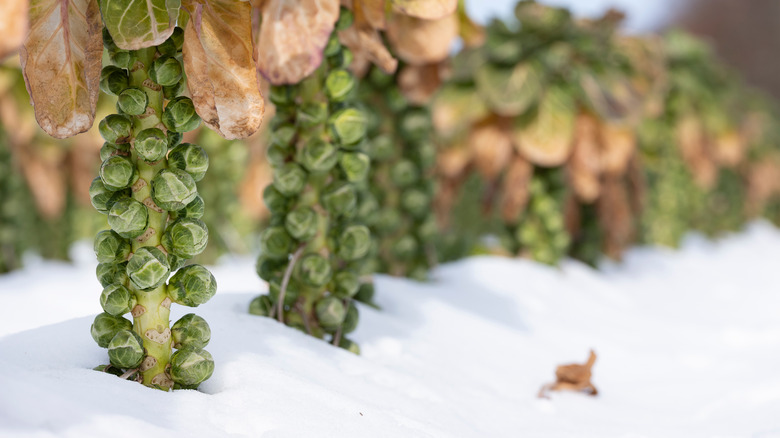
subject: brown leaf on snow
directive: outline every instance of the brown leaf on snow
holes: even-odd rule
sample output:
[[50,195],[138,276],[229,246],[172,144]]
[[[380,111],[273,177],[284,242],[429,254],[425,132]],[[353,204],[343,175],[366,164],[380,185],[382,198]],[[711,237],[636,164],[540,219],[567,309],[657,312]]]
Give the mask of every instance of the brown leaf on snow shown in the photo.
[[376,65],[386,73],[391,74],[395,72],[398,62],[390,53],[383,43],[377,31],[369,28],[361,28],[357,26],[352,26],[342,31],[339,31],[339,40],[353,52],[355,60],[360,59],[368,59]]
[[596,355],[591,349],[588,361],[584,364],[570,364],[558,366],[556,370],[556,382],[549,384],[543,386],[538,395],[541,398],[548,398],[548,391],[568,390],[573,391],[584,392],[589,395],[594,396],[598,394],[595,386],[591,383],[592,369],[596,359]]
[[332,32],[339,15],[339,0],[267,0],[262,5],[262,21],[257,43],[255,49],[258,71],[274,85],[298,83],[317,69],[323,60],[322,52]]
[[468,146],[471,151],[476,168],[481,175],[488,181],[494,180],[506,166],[513,153],[512,143],[511,138],[507,129],[501,125],[501,121],[491,117],[490,119],[484,120],[472,127],[468,137]]
[[435,20],[425,20],[401,14],[393,14],[388,24],[387,36],[391,46],[399,57],[408,63],[417,65],[441,62],[448,57],[454,40],[458,35],[458,20],[454,13]]
[[26,84],[35,112],[36,119],[44,131],[56,138],[65,138],[88,130],[93,124],[99,90],[102,50],[102,24],[96,0],[33,0],[30,6],[30,30],[20,52],[20,58]]
[[568,165],[568,172],[571,185],[578,199],[586,203],[591,203],[599,196],[600,190],[601,159],[598,138],[598,120],[590,114],[579,114],[576,119],[573,150]]
[[442,18],[455,12],[459,0],[391,0],[393,11],[397,13],[417,18],[429,20],[433,20]]
[[0,39],[0,62],[6,57],[17,51],[22,44],[28,29],[28,19],[27,15],[28,5],[28,0],[5,0],[0,3],[0,35],[3,35]]
[[183,50],[183,58],[188,87],[197,112],[206,125],[227,139],[246,138],[258,130],[263,119],[264,103],[259,87],[258,77],[253,57],[251,7],[249,3],[232,0],[209,0],[203,4],[192,4],[191,17],[186,26]]
[[501,215],[503,220],[510,223],[516,221],[525,209],[530,196],[529,185],[533,175],[533,165],[520,155],[515,154],[508,166],[502,182],[502,189],[503,197],[501,207]]

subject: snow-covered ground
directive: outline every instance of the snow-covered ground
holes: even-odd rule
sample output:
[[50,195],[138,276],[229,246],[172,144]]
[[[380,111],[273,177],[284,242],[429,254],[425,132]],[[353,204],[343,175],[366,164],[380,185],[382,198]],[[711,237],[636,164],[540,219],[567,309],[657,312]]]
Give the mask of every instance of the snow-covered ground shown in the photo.
[[[99,289],[88,247],[77,247],[74,266],[31,260],[26,270],[0,278],[0,437],[11,437],[379,437],[780,437],[780,231],[758,222],[740,234],[713,243],[691,235],[681,251],[646,248],[631,250],[623,264],[607,264],[598,272],[571,260],[559,270],[520,260],[479,257],[440,267],[429,285],[385,277],[377,278],[379,311],[361,306],[361,320],[354,337],[364,352],[358,357],[268,319],[246,315],[247,302],[263,288],[249,259],[234,260],[213,269],[221,287],[215,299],[194,311],[206,318],[214,331],[208,348],[218,362],[214,376],[197,391],[160,392],[89,369],[106,361],[106,353],[90,339],[89,326],[98,306]],[[540,386],[552,380],[556,364],[584,361],[591,347],[598,353],[593,381],[601,393],[595,398],[573,393],[555,393],[549,401],[535,397]],[[175,306],[175,317],[191,309]]]

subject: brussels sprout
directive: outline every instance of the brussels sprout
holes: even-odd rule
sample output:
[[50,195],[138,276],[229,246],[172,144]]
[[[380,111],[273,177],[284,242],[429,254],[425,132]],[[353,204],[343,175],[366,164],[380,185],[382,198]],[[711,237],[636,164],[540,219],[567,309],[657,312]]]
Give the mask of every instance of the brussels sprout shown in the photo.
[[393,232],[400,227],[402,221],[401,214],[396,208],[385,207],[377,215],[373,225],[378,232],[382,234],[387,234]]
[[372,160],[379,161],[384,161],[393,158],[396,153],[396,146],[391,137],[384,135],[379,135],[371,140],[369,144],[369,154]]
[[330,213],[339,216],[355,210],[357,203],[357,195],[354,186],[348,183],[337,183],[332,184],[327,187],[321,197],[321,202]]
[[393,165],[390,170],[391,179],[394,185],[401,188],[407,187],[418,181],[419,177],[419,172],[417,167],[411,160],[403,159]]
[[263,190],[263,199],[266,206],[273,214],[282,214],[289,210],[293,200],[281,194],[274,186],[270,185]]
[[217,289],[217,282],[213,275],[204,267],[200,265],[190,265],[181,269],[171,277],[168,287],[168,293],[173,301],[179,304],[191,307],[196,307],[206,302],[213,297]]
[[180,385],[191,386],[197,385],[210,378],[214,370],[214,362],[212,356],[206,350],[194,348],[185,348],[176,351],[171,357],[170,367],[170,374],[172,379]]
[[103,47],[109,52],[113,51],[118,50],[118,48],[112,38],[107,28],[103,26],[102,33],[102,37]]
[[266,281],[269,281],[277,276],[281,276],[286,266],[286,260],[279,260],[269,259],[261,256],[257,258],[256,267],[256,271],[260,278]]
[[288,256],[293,246],[293,240],[283,226],[272,226],[263,231],[260,239],[262,256],[271,259],[286,259]]
[[181,218],[176,220],[166,228],[165,232],[162,238],[162,245],[169,253],[184,258],[191,258],[201,253],[206,247],[208,240],[208,230],[206,224],[202,221],[198,219],[186,218]]
[[173,347],[178,349],[185,348],[193,348],[200,349],[205,347],[210,342],[211,331],[209,325],[203,318],[192,313],[185,315],[181,318],[172,326],[171,331],[174,343]]
[[296,113],[296,120],[298,125],[302,128],[307,129],[323,123],[327,120],[328,114],[327,105],[323,102],[308,102],[301,106]]
[[397,258],[401,260],[407,260],[414,257],[419,248],[418,244],[416,240],[413,236],[405,235],[401,237],[392,243],[392,249],[393,255]]
[[292,85],[282,85],[280,86],[274,86],[270,87],[269,94],[269,99],[274,105],[282,107],[291,105],[295,103],[296,87]]
[[165,55],[153,60],[149,69],[149,76],[153,81],[162,86],[172,86],[178,83],[182,77],[182,67],[180,62],[175,57]]
[[329,57],[328,58],[328,64],[331,68],[336,69],[346,69],[350,67],[354,59],[353,53],[347,47],[343,47],[341,51]]
[[340,271],[334,275],[334,281],[335,285],[332,291],[334,295],[340,298],[350,298],[356,294],[360,286],[360,281],[358,277],[355,273],[348,271]]
[[298,161],[310,172],[317,172],[322,173],[327,172],[335,166],[339,159],[339,154],[337,148],[331,144],[319,139],[315,139],[307,144],[299,150],[299,157]]
[[325,92],[331,102],[344,102],[356,89],[357,83],[353,75],[345,69],[338,69],[330,72],[325,81]]
[[250,302],[249,309],[249,313],[253,315],[269,317],[273,308],[273,303],[268,295],[262,295],[255,298]]
[[118,332],[111,340],[108,345],[108,352],[110,363],[117,367],[126,369],[139,367],[145,356],[145,351],[143,346],[141,337],[135,332],[129,329],[125,329]]
[[157,162],[163,159],[168,151],[168,140],[166,135],[161,129],[155,128],[148,128],[139,132],[135,138],[134,147],[138,156],[147,162],[152,163]]
[[420,108],[414,108],[407,111],[401,116],[399,130],[402,136],[408,140],[413,141],[421,141],[426,139],[429,137],[432,130],[432,122],[428,112]]
[[356,144],[362,140],[366,133],[366,118],[364,114],[356,108],[345,108],[331,115],[329,119],[329,130],[334,139],[338,141],[343,145],[347,146]]
[[183,134],[179,132],[175,132],[171,130],[167,131],[166,135],[168,142],[168,148],[171,149],[180,144],[183,138]]
[[298,278],[306,285],[313,287],[322,287],[330,281],[332,274],[332,269],[330,263],[326,258],[318,254],[312,253],[306,255],[299,260],[297,267]]
[[303,189],[307,180],[307,172],[297,164],[290,162],[292,163],[287,163],[276,171],[273,176],[273,185],[282,195],[289,196],[293,196],[299,194]]
[[182,209],[171,213],[171,217],[174,219],[181,218],[185,218],[198,219],[202,218],[205,212],[205,204],[203,198],[198,194],[193,201],[188,204]]
[[271,133],[271,140],[272,144],[278,144],[282,146],[288,146],[292,145],[294,139],[297,133],[295,126],[288,124],[284,124],[274,129]]
[[436,238],[438,233],[438,225],[435,216],[430,214],[418,225],[416,233],[419,239],[424,242],[429,242]]
[[318,321],[323,328],[331,330],[336,329],[344,320],[346,316],[346,310],[342,301],[335,297],[329,296],[319,300],[315,306],[315,310]]
[[188,143],[181,143],[172,149],[168,155],[168,162],[171,167],[183,170],[190,174],[196,182],[202,180],[206,173],[209,166],[209,159],[207,153],[202,147]]
[[341,234],[338,239],[338,255],[345,260],[349,261],[358,259],[367,254],[371,244],[371,238],[369,229],[365,226],[361,225],[352,225],[347,227]]
[[198,127],[200,123],[200,118],[196,112],[193,104],[190,98],[182,96],[170,100],[163,111],[162,120],[165,127],[169,130],[182,133],[190,131]]
[[292,147],[286,146],[280,144],[274,143],[269,146],[266,150],[266,156],[267,160],[272,166],[279,167],[283,165],[293,156],[294,150]]
[[425,141],[417,145],[413,152],[414,159],[421,168],[426,169],[430,168],[436,164],[437,150],[434,144],[428,141]]
[[424,191],[415,188],[411,188],[403,192],[401,199],[401,204],[402,208],[413,216],[417,218],[423,217],[429,211],[431,199]]
[[339,161],[340,166],[347,180],[351,182],[359,182],[366,179],[370,168],[370,159],[366,154],[359,152],[345,152],[340,154]]
[[187,263],[187,259],[168,253],[167,257],[170,268],[171,273],[172,272],[176,271],[181,268]]
[[186,77],[182,77],[182,79],[177,83],[171,86],[163,86],[163,94],[165,98],[169,100],[173,99],[178,96],[183,95],[187,93],[187,84]]
[[353,24],[354,18],[351,10],[347,8],[342,6],[340,9],[339,17],[335,25],[335,29],[338,31],[342,31],[347,29]]
[[334,32],[330,37],[323,51],[323,55],[327,57],[333,56],[337,54],[341,49],[341,45],[336,34]]
[[515,236],[517,240],[521,245],[526,246],[532,246],[536,244],[540,239],[539,230],[536,229],[536,227],[528,226],[520,226],[516,231]]
[[129,77],[126,70],[112,65],[102,68],[100,79],[100,89],[105,93],[111,95],[118,95],[129,86]]
[[90,332],[92,337],[99,346],[103,348],[108,348],[109,344],[116,334],[123,330],[132,330],[132,322],[121,316],[113,316],[107,313],[99,313],[91,326]]
[[354,354],[359,355],[360,353],[360,349],[358,345],[354,342],[350,340],[343,337],[342,337],[339,343],[339,347],[348,351]]
[[113,204],[108,214],[108,223],[114,231],[116,231],[122,237],[130,239],[137,237],[145,231],[148,221],[148,212],[147,207],[140,202],[130,197],[126,197],[119,200]]
[[123,238],[113,230],[103,230],[96,235],[94,243],[94,249],[98,262],[103,263],[115,263],[123,261],[127,258],[131,250],[131,245],[129,241]]
[[160,208],[170,211],[177,211],[183,208],[195,199],[197,195],[197,189],[196,184],[190,174],[180,169],[174,168],[161,170],[153,179],[151,183],[153,200]]
[[100,150],[100,157],[102,162],[114,155],[129,156],[130,154],[130,150],[129,145],[125,144],[119,145],[107,142],[104,143]]
[[106,189],[116,191],[124,189],[129,187],[137,181],[139,176],[135,165],[127,158],[116,155],[107,159],[102,163],[99,174],[102,181]]
[[355,300],[372,305],[374,296],[375,290],[373,283],[363,283],[358,290],[354,297]]
[[184,39],[184,29],[178,26],[177,25],[168,40],[173,40],[178,51],[182,50]]
[[124,284],[128,278],[126,274],[126,262],[121,263],[99,263],[96,268],[96,275],[102,287],[107,287],[113,284]]
[[162,251],[155,247],[141,247],[136,250],[129,260],[126,269],[127,274],[130,279],[132,285],[136,288],[142,290],[149,290],[158,287],[164,283],[170,272],[170,267],[167,257]]
[[117,49],[109,52],[109,58],[112,64],[119,67],[127,70],[131,69],[136,59],[135,54],[131,51]]
[[104,185],[100,177],[95,177],[90,185],[89,190],[90,199],[92,204],[100,213],[107,214],[113,204],[121,199],[128,197],[130,193],[128,189],[116,191],[110,190]]
[[101,120],[98,127],[100,135],[108,142],[117,144],[127,142],[132,134],[132,121],[126,116],[118,114],[111,114]]
[[308,241],[316,236],[318,229],[319,221],[316,213],[311,207],[298,207],[285,216],[285,228],[292,237],[300,241]]
[[[293,305],[300,295],[301,287],[295,279],[291,279],[286,290],[283,305],[288,306]],[[278,302],[281,291],[281,281],[273,280],[268,282],[269,284],[269,295],[273,301]]]
[[134,87],[124,89],[118,96],[117,105],[118,110],[127,115],[140,115],[145,113],[148,105],[148,96],[143,90]]
[[358,311],[355,305],[350,302],[346,314],[345,318],[342,324],[342,334],[347,334],[353,332],[356,328],[358,323],[359,315]]
[[375,219],[375,216],[380,208],[377,199],[369,191],[364,191],[360,193],[357,210],[356,219],[372,226]]

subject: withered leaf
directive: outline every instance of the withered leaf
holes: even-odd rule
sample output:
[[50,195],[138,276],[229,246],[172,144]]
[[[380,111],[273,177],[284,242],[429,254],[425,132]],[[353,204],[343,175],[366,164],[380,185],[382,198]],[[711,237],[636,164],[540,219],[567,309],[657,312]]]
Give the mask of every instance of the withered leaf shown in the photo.
[[713,155],[716,162],[721,166],[733,168],[740,164],[744,158],[745,150],[745,142],[739,132],[733,129],[729,129],[714,135],[713,142]]
[[454,85],[450,85],[442,88],[434,99],[432,107],[432,118],[434,126],[438,135],[446,139],[457,137],[469,128],[472,123],[484,117],[489,112],[483,100],[469,88],[462,88]]
[[390,53],[383,43],[377,31],[369,28],[361,28],[356,26],[352,26],[339,32],[339,40],[354,53],[355,60],[362,59],[371,61],[386,73],[391,74],[395,72],[398,62]]
[[692,114],[688,114],[681,117],[677,124],[675,133],[677,142],[684,160],[691,172],[697,185],[705,189],[711,189],[716,184],[718,170],[706,147],[706,140],[701,121],[698,117]]
[[464,145],[457,144],[442,150],[437,155],[437,169],[441,175],[447,178],[455,178],[463,172],[472,160],[471,150]]
[[457,14],[459,29],[459,35],[466,47],[477,47],[485,43],[486,35],[484,28],[471,20],[466,11],[465,2],[458,2]]
[[624,250],[633,242],[635,222],[631,203],[626,186],[620,178],[608,177],[603,184],[602,193],[597,202],[597,214],[604,234],[603,251],[605,255],[615,260],[619,260]]
[[427,20],[433,20],[442,18],[455,12],[459,0],[391,0],[393,11],[400,14]]
[[28,0],[5,0],[0,3],[0,35],[3,35],[0,39],[0,61],[11,54],[17,51],[22,44],[28,29],[28,21],[27,16],[28,4]]
[[601,157],[601,169],[604,173],[617,176],[623,175],[626,171],[630,160],[636,149],[636,137],[634,129],[631,125],[616,123],[605,121],[600,124]]
[[472,127],[468,139],[468,146],[471,151],[476,168],[486,180],[491,181],[495,179],[507,165],[512,155],[513,151],[511,138],[507,129],[501,125],[501,121],[494,118],[490,118],[479,123]]
[[266,0],[262,6],[262,20],[255,50],[258,70],[272,85],[296,84],[316,70],[322,62],[323,50],[329,39],[339,15],[340,6],[338,0]]
[[561,390],[582,391],[594,396],[598,394],[595,386],[591,383],[592,369],[596,359],[595,353],[591,349],[588,361],[584,364],[570,364],[558,366],[556,370],[556,382],[549,384],[543,386],[538,395],[541,398],[547,398],[547,392],[551,390],[556,391]]
[[503,201],[501,207],[501,215],[503,220],[507,222],[512,222],[517,220],[523,212],[529,199],[530,194],[529,189],[529,185],[532,178],[534,169],[532,164],[520,155],[515,154],[508,166],[502,184]]
[[115,43],[120,49],[129,50],[136,50],[161,44],[172,34],[177,22],[181,0],[99,0],[100,8],[104,23]]
[[440,66],[436,64],[427,64],[418,66],[412,65],[405,66],[400,72],[398,76],[398,84],[403,96],[412,103],[419,105],[423,105],[430,101],[432,97],[438,89],[442,81],[440,73]]
[[568,164],[569,179],[574,192],[579,200],[586,203],[592,203],[600,194],[600,174],[601,168],[598,138],[598,121],[591,115],[582,113],[578,115],[576,120],[573,151]]
[[526,125],[520,124],[513,132],[513,142],[518,151],[532,163],[539,166],[550,167],[562,165],[569,157],[572,151],[575,120],[575,110],[573,99],[563,90],[553,88],[546,93],[539,107],[536,117]]
[[543,92],[543,78],[540,65],[535,63],[521,63],[509,68],[494,66],[488,64],[477,70],[474,78],[479,93],[493,111],[500,115],[509,117],[521,115],[538,102]]
[[384,30],[386,27],[386,0],[354,0],[352,6],[355,19],[355,25],[359,27],[366,26],[378,30]]
[[388,24],[387,34],[389,42],[397,56],[408,63],[417,65],[440,62],[448,57],[454,40],[458,35],[458,21],[455,14],[450,14],[438,19],[426,20],[399,14],[393,14]]
[[264,102],[260,92],[257,72],[254,64],[251,21],[251,7],[249,3],[232,0],[208,0],[205,4],[196,3],[192,5],[191,18],[186,26],[183,53],[184,66],[187,76],[187,84],[197,112],[206,125],[228,140],[249,137],[260,127],[264,112]]
[[96,0],[32,0],[30,11],[30,30],[20,52],[20,58],[26,84],[35,112],[36,119],[44,131],[56,138],[65,138],[88,130],[93,124],[98,95],[102,52],[101,21]]

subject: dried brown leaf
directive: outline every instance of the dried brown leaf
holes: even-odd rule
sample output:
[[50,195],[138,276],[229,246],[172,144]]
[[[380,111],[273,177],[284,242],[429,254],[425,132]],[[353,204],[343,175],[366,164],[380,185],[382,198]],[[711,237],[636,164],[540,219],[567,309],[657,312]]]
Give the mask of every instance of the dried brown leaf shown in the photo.
[[459,35],[463,41],[464,45],[468,48],[478,47],[483,45],[486,39],[486,34],[484,28],[473,21],[471,19],[467,14],[464,1],[459,1],[458,4],[457,13],[459,29]]
[[588,114],[579,114],[576,120],[573,151],[568,164],[569,177],[572,188],[578,199],[586,203],[591,203],[598,198],[600,191],[601,158],[598,139],[599,123],[596,118]]
[[566,162],[572,152],[575,120],[575,110],[571,97],[558,89],[552,89],[547,92],[539,108],[537,116],[529,124],[520,126],[513,131],[513,142],[518,151],[528,159],[533,164],[545,167],[552,167],[561,165]]
[[418,66],[412,65],[405,66],[400,72],[397,79],[399,87],[403,95],[412,103],[418,105],[423,105],[428,103],[438,89],[442,82],[439,65],[435,64],[427,64]]
[[376,65],[386,73],[391,74],[395,72],[398,62],[390,53],[383,43],[381,38],[376,30],[352,26],[339,32],[339,40],[353,52],[355,59],[368,59]]
[[373,29],[380,30],[385,30],[386,26],[386,14],[387,16],[386,0],[354,0],[352,6],[355,19],[355,25],[358,27],[362,27],[366,26]]
[[475,122],[489,113],[482,99],[470,89],[446,86],[435,96],[432,107],[432,119],[437,135],[445,139],[452,139],[458,137],[463,133]]
[[398,57],[410,64],[420,65],[431,63],[437,63],[446,59],[449,55],[453,42],[458,35],[458,21],[455,14],[450,14],[438,19],[430,20],[425,20],[405,15],[393,14],[388,24],[387,36],[391,46]]
[[735,130],[730,129],[723,132],[716,134],[713,140],[713,156],[717,164],[726,167],[733,168],[739,165],[743,160],[746,150],[746,144],[741,134]]
[[463,145],[452,145],[454,146],[441,150],[437,155],[437,169],[441,175],[447,178],[455,178],[459,176],[470,163],[472,159],[471,150]]
[[547,392],[551,390],[555,391],[562,390],[581,391],[593,396],[597,395],[597,391],[595,387],[591,382],[592,374],[592,368],[596,359],[596,355],[591,349],[588,361],[584,364],[570,364],[558,366],[556,370],[556,382],[549,384],[543,386],[538,395],[541,398],[547,398]]
[[0,36],[0,61],[11,54],[16,52],[22,44],[28,29],[28,21],[27,16],[28,4],[28,0],[5,0],[0,3]]
[[485,179],[489,181],[495,180],[501,172],[507,165],[513,153],[511,138],[508,131],[495,119],[489,119],[481,122],[472,127],[468,139],[468,146],[471,151],[476,168]]
[[602,193],[597,202],[597,212],[604,235],[603,250],[604,254],[613,259],[619,260],[624,250],[632,243],[635,232],[635,224],[632,206],[626,187],[619,178],[609,177],[603,182]]
[[268,0],[262,4],[262,21],[257,43],[255,49],[258,71],[274,85],[289,84],[296,84],[316,70],[322,62],[323,56],[322,52],[329,39],[339,15],[339,0]]
[[251,7],[249,3],[232,0],[209,0],[203,4],[192,4],[191,17],[186,26],[183,53],[184,66],[187,76],[187,82],[196,110],[206,125],[228,140],[249,137],[260,127],[264,112],[264,103],[259,87],[258,77],[253,57],[251,18]]
[[501,215],[503,220],[510,223],[516,221],[524,211],[530,196],[529,187],[530,182],[533,176],[534,167],[530,162],[520,155],[515,154],[512,158],[507,168],[506,173],[503,179],[501,189],[503,194],[503,198],[501,208]]
[[630,160],[636,150],[637,141],[634,127],[626,124],[613,123],[609,122],[601,122],[599,131],[601,146],[601,151],[600,155],[602,172],[610,175],[619,176],[625,174]]
[[101,20],[96,0],[33,0],[30,9],[30,30],[20,52],[20,58],[26,84],[35,112],[36,119],[44,131],[56,138],[65,138],[88,130],[93,124],[98,95],[102,53]]
[[391,0],[393,11],[397,13],[417,18],[429,20],[439,19],[452,14],[455,12],[458,2],[457,0]]
[[706,144],[706,140],[701,121],[694,115],[686,115],[681,118],[676,127],[676,139],[681,152],[682,157],[692,174],[697,185],[707,190],[713,188],[716,182],[718,170],[714,162],[707,151]]

